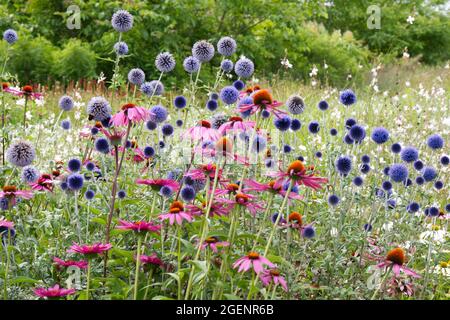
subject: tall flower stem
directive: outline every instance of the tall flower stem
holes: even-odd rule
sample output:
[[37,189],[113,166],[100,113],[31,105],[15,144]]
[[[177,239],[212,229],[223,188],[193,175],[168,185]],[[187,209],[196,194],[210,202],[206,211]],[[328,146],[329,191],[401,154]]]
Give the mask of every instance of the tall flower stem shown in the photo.
[[[1,121],[2,127],[2,164],[4,167],[5,163],[5,146],[6,142],[4,128],[5,130],[5,120],[6,114],[4,92],[3,87],[3,83],[1,83],[2,104],[2,117]],[[10,46],[8,46],[3,65],[1,75],[1,79],[3,82],[4,78],[4,75],[6,67],[7,62],[9,57]]]
[[23,117],[23,128],[25,132],[26,126],[26,116],[28,101],[29,100],[27,96],[25,96],[24,114]]
[[91,262],[89,258],[88,260],[87,267],[87,271],[86,282],[87,280],[86,287],[86,300],[89,300],[90,283],[91,267]]
[[254,242],[252,249],[252,251],[254,251],[256,246],[259,241],[264,224],[267,219],[268,214],[270,209],[271,209],[274,196],[274,195],[275,194],[271,193],[268,200],[265,212],[263,216],[263,222],[260,227],[257,235]]
[[177,294],[178,300],[180,300],[182,299],[181,286],[181,271],[180,273],[181,267],[181,226],[178,226],[178,233],[177,231],[178,239],[178,246],[177,259],[178,269],[177,267],[178,275],[178,296]]
[[8,231],[8,240],[6,244],[5,244],[6,262],[4,273],[4,291],[3,298],[4,300],[8,300],[8,291],[7,293],[8,285],[8,280],[10,261],[9,247],[11,236],[11,232],[9,228]]
[[134,283],[134,292],[133,299],[137,301],[138,289],[139,278],[140,260],[141,252],[142,238],[139,234],[138,237],[137,247],[136,260],[136,265]]
[[74,194],[74,208],[76,219],[77,230],[77,234],[79,241],[80,244],[81,242],[81,231],[80,220],[78,204],[78,191],[75,191]]
[[389,275],[392,268],[391,266],[386,272],[380,284],[376,290],[375,291],[370,300],[374,300],[376,297],[378,293],[384,285],[384,283],[385,283],[388,276]]

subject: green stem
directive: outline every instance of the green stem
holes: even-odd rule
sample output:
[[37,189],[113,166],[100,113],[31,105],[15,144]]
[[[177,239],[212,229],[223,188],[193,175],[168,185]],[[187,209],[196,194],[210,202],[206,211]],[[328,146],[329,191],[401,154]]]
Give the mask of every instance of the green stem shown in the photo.
[[138,236],[137,250],[136,259],[136,266],[134,284],[134,294],[133,299],[136,300],[137,300],[138,289],[139,277],[140,260],[141,252],[141,248],[142,238],[139,234]]

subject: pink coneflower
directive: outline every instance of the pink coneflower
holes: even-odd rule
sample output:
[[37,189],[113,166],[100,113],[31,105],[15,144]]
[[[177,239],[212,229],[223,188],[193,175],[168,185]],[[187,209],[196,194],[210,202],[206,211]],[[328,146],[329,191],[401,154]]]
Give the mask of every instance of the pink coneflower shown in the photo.
[[131,230],[137,232],[153,232],[158,233],[162,226],[158,225],[154,225],[153,222],[140,221],[136,222],[128,222],[123,220],[119,220],[119,224],[120,224],[117,228],[117,229],[124,230]]
[[226,160],[230,160],[244,164],[248,165],[247,158],[238,155],[233,153],[233,145],[231,141],[226,137],[222,137],[215,143],[214,147],[201,148],[194,148],[194,152],[201,154],[202,157],[208,157],[212,159],[216,159],[218,157],[225,158]]
[[42,191],[47,191],[52,192],[54,187],[52,177],[48,174],[42,174],[40,178],[34,183],[31,183],[30,185],[33,190]]
[[228,131],[236,131],[240,132],[249,130],[253,129],[255,125],[255,121],[244,121],[241,117],[235,116],[229,118],[229,121],[226,122],[219,127],[218,131],[223,135],[227,134]]
[[169,187],[174,191],[178,189],[179,188],[179,184],[177,181],[169,179],[137,179],[136,182],[137,184],[151,186],[152,190],[157,191],[159,192],[161,188],[165,186]]
[[379,268],[388,268],[392,267],[392,271],[394,272],[395,276],[399,276],[401,271],[407,275],[411,276],[415,278],[420,278],[421,276],[413,270],[405,266],[404,265],[406,258],[404,250],[401,248],[394,248],[387,253],[385,260],[376,265]]
[[163,261],[159,258],[158,257],[156,253],[153,253],[153,254],[149,256],[143,255],[140,256],[140,262],[144,265],[148,265],[163,266]]
[[176,222],[180,226],[183,222],[183,220],[190,222],[192,221],[192,217],[189,213],[184,211],[184,206],[181,202],[177,201],[174,201],[170,207],[169,212],[164,214],[160,214],[159,217],[162,221],[167,220],[169,220],[170,225],[172,225]]
[[67,289],[61,288],[57,283],[54,287],[46,288],[40,287],[33,290],[36,295],[42,298],[51,298],[49,299],[55,298],[59,298],[67,296],[75,293],[77,291],[74,289]]
[[202,120],[197,124],[197,125],[186,130],[186,131],[182,136],[182,138],[190,138],[193,140],[211,141],[215,141],[219,139],[221,135],[218,131],[212,128],[210,123],[208,121]]
[[112,132],[110,132],[102,127],[98,129],[109,139],[110,143],[114,146],[118,146],[122,144],[123,137],[126,135],[126,131],[121,131],[117,130],[114,128],[113,127]]
[[80,245],[76,243],[74,243],[67,252],[74,253],[78,253],[89,256],[94,255],[101,254],[111,249],[112,245],[110,244],[106,244],[98,243],[91,245]]
[[[215,202],[213,203],[212,203],[210,208],[209,217],[219,216],[223,216],[228,215],[231,210],[232,210],[232,207],[220,202]],[[193,216],[200,216],[207,213],[206,212],[207,208],[206,207],[206,203],[201,204],[203,205],[196,206],[198,205],[189,204],[185,206],[186,210],[186,212]]]
[[218,251],[218,247],[225,247],[229,246],[229,243],[225,241],[219,241],[219,239],[217,237],[213,236],[206,238],[204,242],[201,245],[201,249],[205,249],[207,248],[211,249],[214,253],[217,253]]
[[88,262],[84,260],[77,261],[71,260],[67,260],[65,261],[59,258],[55,257],[54,256],[53,261],[58,268],[61,267],[66,267],[75,266],[81,269],[86,269],[88,265]]
[[148,109],[134,105],[136,104],[129,103],[122,106],[121,111],[111,117],[110,123],[117,127],[120,126],[128,126],[129,122],[136,123],[148,120],[150,117],[151,113]]
[[254,114],[259,110],[266,110],[270,112],[279,118],[287,112],[278,109],[284,104],[273,99],[273,98],[269,91],[265,89],[261,89],[254,92],[250,95],[253,99],[253,104],[241,104],[238,108],[239,113],[247,113],[250,109],[250,114]]
[[25,85],[21,90],[9,87],[3,90],[16,96],[34,99],[40,99],[44,96],[41,93],[33,92],[33,87],[29,85]]
[[[245,188],[243,188],[243,192],[249,192],[253,191],[258,192],[263,192],[268,191],[274,193],[274,194],[278,194],[283,197],[286,195],[286,191],[283,190],[282,186],[279,186],[275,187],[276,183],[277,182],[273,180],[265,184],[260,183],[254,180],[248,179],[244,181]],[[288,194],[288,199],[295,200],[301,200],[303,197],[292,191],[291,191],[289,195]]]
[[281,285],[283,289],[287,292],[288,290],[287,284],[285,278],[280,275],[280,271],[278,269],[274,268],[274,269],[265,270],[261,272],[259,276],[264,286],[268,286],[270,283],[274,283],[276,285]]
[[221,199],[217,201],[228,203],[234,206],[234,205],[238,205],[246,207],[253,216],[257,216],[256,215],[257,212],[264,209],[264,207],[261,203],[262,201],[256,199],[257,197],[253,195],[242,193],[237,193],[234,198],[234,200],[225,199]]
[[[185,172],[184,177],[189,177],[193,179],[194,180],[199,180],[204,181],[208,178],[212,180],[216,177],[215,176],[217,168],[215,164],[209,164],[205,165],[202,165],[198,168],[192,169],[186,173]],[[226,181],[222,179],[222,174],[223,170],[219,168],[218,173],[218,181],[221,182]]]
[[267,265],[269,267],[274,269],[275,265],[271,263],[268,259],[262,256],[255,252],[249,252],[247,255],[240,258],[233,264],[233,268],[235,269],[239,267],[238,272],[245,272],[252,268],[258,274],[263,271],[263,265]]
[[8,229],[13,229],[14,227],[14,222],[9,221],[3,218],[0,218],[0,227],[6,227]]
[[4,186],[2,190],[1,192],[0,190],[0,198],[5,197],[3,198],[7,198],[11,206],[14,206],[16,203],[16,199],[18,198],[27,199],[31,199],[33,196],[33,192],[30,190],[18,190],[17,187],[11,185],[9,186]]
[[274,185],[274,189],[280,187],[287,181],[293,181],[295,185],[304,185],[311,188],[315,190],[321,189],[323,184],[328,182],[328,179],[314,176],[314,170],[309,170],[305,167],[301,161],[296,160],[291,163],[286,171],[281,170],[277,172],[272,172],[268,173],[268,175],[277,179]]

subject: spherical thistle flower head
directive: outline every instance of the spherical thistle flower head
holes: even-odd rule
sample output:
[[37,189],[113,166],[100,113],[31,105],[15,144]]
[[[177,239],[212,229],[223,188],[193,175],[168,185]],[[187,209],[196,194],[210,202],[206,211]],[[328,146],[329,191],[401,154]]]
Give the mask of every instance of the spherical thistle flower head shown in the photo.
[[359,187],[359,186],[363,185],[364,181],[362,177],[357,176],[357,178],[356,176],[353,180],[353,183],[354,185]]
[[66,191],[69,187],[68,188],[68,183],[66,182],[61,182],[60,184],[60,188],[64,191]]
[[165,197],[166,198],[170,198],[173,193],[172,187],[171,189],[169,186],[162,186],[159,192],[161,196]]
[[254,64],[250,59],[243,57],[241,57],[235,64],[235,65],[234,69],[237,76],[243,78],[247,78],[251,77],[254,71]]
[[422,171],[422,176],[426,182],[429,182],[435,179],[437,175],[437,174],[436,170],[432,167],[430,166],[426,166],[428,167],[424,167]]
[[219,100],[219,94],[215,92],[211,92],[208,96],[209,96],[209,99],[214,100]]
[[298,156],[296,159],[302,162],[304,162],[304,157],[302,156]]
[[111,117],[111,111],[112,111],[111,107],[109,103],[105,98],[101,97],[94,97],[88,102],[87,107],[87,112],[89,116],[90,120],[101,121],[103,121]]
[[338,172],[343,175],[349,174],[352,169],[352,161],[350,157],[346,156],[340,156],[335,162],[335,167]]
[[155,152],[154,148],[150,146],[146,146],[143,151],[146,158],[149,158],[154,156]]
[[370,172],[371,168],[369,164],[365,163],[362,164],[360,169],[361,173],[366,174],[369,172]]
[[392,189],[392,183],[389,181],[384,181],[382,184],[382,189],[386,191],[388,191]]
[[390,199],[386,201],[386,204],[389,209],[394,209],[396,206],[396,201],[394,199]]
[[412,202],[407,205],[407,211],[411,213],[415,213],[419,211],[420,209],[420,205],[416,202]]
[[319,122],[315,121],[311,121],[308,126],[308,128],[309,132],[313,134],[317,134],[320,130],[320,126]]
[[210,111],[215,111],[218,107],[218,102],[215,100],[208,100],[206,104],[207,109]]
[[109,142],[106,138],[102,138],[102,137],[95,140],[94,146],[97,151],[102,153],[107,154],[110,152],[110,146]]
[[113,15],[111,21],[111,23],[114,29],[118,32],[126,32],[130,30],[133,26],[133,17],[128,11],[124,10],[117,10]]
[[298,95],[292,95],[287,99],[286,104],[288,110],[291,114],[296,115],[303,113],[305,109],[305,104],[303,98]]
[[290,128],[291,122],[291,118],[287,116],[283,116],[280,118],[275,118],[274,120],[274,124],[277,129],[283,132],[288,130]]
[[293,131],[299,131],[297,130],[301,129],[301,127],[302,125],[300,120],[296,119],[292,119],[291,122],[290,129]]
[[383,169],[383,173],[386,175],[390,175],[389,174],[390,167],[388,166]]
[[105,128],[109,128],[111,126],[110,122],[112,117],[110,116],[109,116],[104,119],[100,121],[103,127]]
[[156,129],[157,127],[157,123],[151,120],[148,120],[146,123],[146,128],[150,131],[152,131]]
[[318,108],[322,111],[324,111],[328,110],[329,106],[328,102],[325,100],[321,100],[318,104]]
[[64,130],[70,130],[71,128],[71,124],[70,120],[66,119],[67,120],[62,120],[61,123],[61,128]]
[[283,152],[286,153],[290,153],[292,151],[292,147],[289,145],[285,144],[284,146],[283,144]]
[[345,105],[345,106],[349,106],[355,103],[356,103],[356,96],[354,92],[350,89],[346,89],[340,93],[340,99],[341,103]]
[[275,165],[275,161],[271,158],[267,158],[269,159],[265,159],[265,167],[268,168],[273,168]]
[[120,199],[124,199],[126,196],[126,192],[123,190],[119,190],[117,194],[118,198]]
[[366,155],[363,155],[361,158],[362,163],[370,163],[370,156]]
[[84,195],[87,200],[91,200],[95,197],[95,193],[94,191],[89,189],[89,190],[86,191]]
[[155,59],[155,65],[157,69],[161,72],[167,73],[171,71],[175,68],[176,64],[176,62],[172,54],[168,52],[160,52]]
[[40,176],[40,172],[33,166],[26,166],[22,168],[21,179],[24,183],[31,184],[29,183],[34,183],[38,180]]
[[338,133],[337,129],[333,128],[331,129],[330,130],[330,135],[332,136],[336,136]]
[[67,178],[67,182],[68,186],[71,190],[76,191],[80,190],[82,188],[84,183],[84,179],[83,175],[76,173],[71,173]]
[[401,150],[400,156],[402,160],[408,163],[414,162],[414,161],[418,160],[419,154],[418,150],[416,148],[412,147],[406,147]]
[[440,190],[444,187],[444,183],[440,180],[439,180],[434,183],[434,187],[438,190]]
[[413,167],[418,171],[422,170],[424,166],[424,163],[420,160],[418,160],[414,162]]
[[10,206],[9,207],[9,202],[8,198],[3,197],[1,198],[0,199],[0,210],[4,211],[9,210]]
[[397,154],[401,152],[402,148],[400,144],[398,143],[394,143],[393,145],[392,143],[391,150],[394,154]]
[[230,105],[235,103],[238,99],[239,95],[239,91],[233,86],[227,86],[223,88],[220,93],[220,98],[225,104]]
[[439,214],[439,209],[437,207],[431,206],[433,207],[428,208],[428,214],[425,215],[432,217],[437,217]]
[[302,229],[301,235],[305,238],[310,239],[314,237],[315,235],[315,228],[314,230],[313,226],[306,226],[306,227]]
[[382,127],[376,127],[378,128],[374,128],[372,131],[371,137],[374,142],[378,144],[382,144],[388,141],[389,139],[389,131]]
[[72,98],[69,96],[62,96],[59,100],[58,104],[59,108],[63,111],[68,111],[72,110],[74,106],[74,102]]
[[233,71],[234,64],[231,60],[227,59],[226,59],[221,62],[221,66],[220,67],[222,71],[226,73],[231,73],[229,72]]
[[425,179],[421,176],[417,177],[416,177],[415,181],[417,185],[423,185],[425,183]]
[[395,182],[403,182],[407,179],[409,174],[408,169],[404,164],[392,164],[394,165],[390,166],[389,173],[389,177]]
[[185,58],[183,62],[183,67],[185,71],[189,73],[193,73],[198,71],[201,63],[196,57],[190,56],[186,58]]
[[183,96],[178,96],[174,98],[174,106],[179,109],[183,109],[187,104],[187,99]]
[[321,157],[322,159],[323,154],[321,153],[323,152],[317,151],[315,154],[316,157],[320,159]]
[[344,137],[343,141],[345,142],[343,143],[349,144],[353,144],[356,142],[349,136],[351,135],[347,134]]
[[192,56],[196,58],[202,63],[210,61],[214,56],[215,50],[213,45],[207,41],[206,40],[202,40],[195,43],[192,48]]
[[363,140],[366,136],[366,130],[361,125],[357,125],[357,124],[350,128],[349,133],[350,137],[355,141],[359,142]]
[[445,207],[445,211],[448,213],[450,213],[450,203],[448,203]]
[[236,41],[232,38],[228,36],[225,36],[220,39],[217,44],[217,50],[221,55],[226,56],[230,56],[235,53],[237,46]]
[[133,84],[136,85],[140,85],[144,83],[145,79],[145,75],[144,71],[139,68],[133,68],[135,69],[131,69],[128,74],[128,81]]
[[94,163],[92,162],[88,162],[85,166],[88,171],[93,171],[95,168],[96,167]]
[[252,151],[254,152],[259,153],[266,149],[267,145],[267,141],[265,137],[259,135],[257,136],[256,136],[252,143]]
[[369,232],[371,232],[373,228],[371,224],[367,223],[365,223],[363,229],[364,227],[364,231]]
[[151,112],[150,119],[151,120],[157,123],[161,123],[165,121],[167,119],[168,115],[167,109],[160,105],[156,105],[151,108],[150,111]]
[[169,124],[164,124],[161,129],[162,134],[165,136],[171,136],[173,134],[174,130],[173,126]]
[[75,158],[74,159],[70,159],[68,162],[68,167],[69,171],[74,172],[79,172],[81,168],[82,164],[80,160]]
[[26,141],[20,141],[15,143],[14,143],[7,149],[6,154],[6,158],[8,162],[15,166],[20,167],[24,167],[30,165],[34,160],[36,155],[35,150],[32,144]]
[[443,155],[440,159],[440,161],[441,165],[445,166],[449,165],[450,161],[450,157],[446,155]]
[[177,122],[176,123],[177,127],[182,127],[183,125],[183,120],[179,119],[175,121]]
[[181,190],[180,195],[184,202],[189,202],[195,199],[196,193],[194,188],[190,186],[184,186]]
[[237,80],[233,82],[233,85],[236,89],[240,91],[244,89],[245,85],[245,83],[241,80]]
[[334,206],[338,205],[340,201],[340,199],[337,195],[333,194],[328,197],[328,201],[329,205]]
[[165,90],[164,86],[162,82],[158,80],[151,80],[153,81],[143,83],[140,88],[141,92],[145,94],[146,96],[151,97],[152,95],[157,96],[163,95]]
[[432,134],[434,135],[430,135],[427,140],[427,144],[430,148],[435,150],[443,148],[444,144],[444,139],[438,134]]
[[7,43],[11,45],[15,43],[18,40],[18,36],[15,30],[11,29],[7,29],[3,34],[3,38]]
[[265,119],[269,118],[271,114],[268,110],[262,110],[261,115],[262,118]]
[[114,50],[118,56],[124,56],[128,54],[129,50],[128,46],[125,42],[122,41],[115,43],[113,47],[114,49]]

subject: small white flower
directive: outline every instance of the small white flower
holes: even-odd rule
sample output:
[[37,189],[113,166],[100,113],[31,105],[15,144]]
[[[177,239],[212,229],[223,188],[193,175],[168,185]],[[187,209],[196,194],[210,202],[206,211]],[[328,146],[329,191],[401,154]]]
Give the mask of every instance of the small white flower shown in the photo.
[[412,25],[413,24],[415,20],[414,16],[408,16],[407,20],[406,21],[410,24]]

